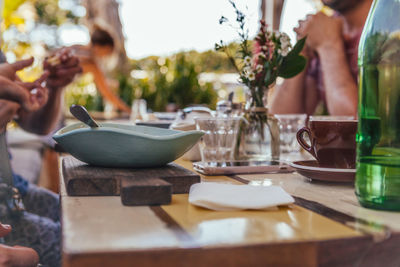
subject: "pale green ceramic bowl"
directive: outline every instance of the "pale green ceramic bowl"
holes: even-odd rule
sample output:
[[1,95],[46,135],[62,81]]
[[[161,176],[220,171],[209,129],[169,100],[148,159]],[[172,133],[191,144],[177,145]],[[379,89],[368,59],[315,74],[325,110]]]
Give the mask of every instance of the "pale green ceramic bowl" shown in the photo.
[[199,131],[181,131],[157,128],[156,127],[138,126],[125,124],[105,123],[100,124],[101,127],[92,129],[82,123],[75,123],[59,130],[52,138],[66,151],[78,159],[92,165],[107,167],[130,167],[132,168],[161,166],[173,161],[181,156],[193,146],[199,140],[203,133]]

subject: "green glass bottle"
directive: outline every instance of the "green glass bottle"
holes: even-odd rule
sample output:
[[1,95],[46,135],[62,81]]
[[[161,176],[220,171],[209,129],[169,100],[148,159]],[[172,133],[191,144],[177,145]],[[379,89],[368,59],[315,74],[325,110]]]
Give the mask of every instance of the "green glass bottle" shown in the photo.
[[359,95],[358,116],[357,153],[356,194],[361,205],[368,208],[388,210],[400,210],[400,0],[374,0],[360,39],[358,63],[359,67]]

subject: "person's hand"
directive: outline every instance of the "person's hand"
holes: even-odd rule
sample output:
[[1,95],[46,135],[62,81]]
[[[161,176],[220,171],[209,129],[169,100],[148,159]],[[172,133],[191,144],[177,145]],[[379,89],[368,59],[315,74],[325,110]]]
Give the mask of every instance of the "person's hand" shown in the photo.
[[[44,87],[43,82],[48,77],[49,73],[45,72],[40,78],[35,81],[31,83],[26,83],[18,81],[12,81],[6,78],[0,76],[0,99],[12,101],[20,105],[24,110],[29,112],[38,110],[46,103],[48,94],[48,90]],[[7,109],[7,113],[10,109]]]
[[18,246],[12,247],[0,244],[0,267],[34,267],[38,265],[39,261],[39,257],[36,251],[30,248]]
[[33,111],[34,111],[42,107],[47,103],[48,99],[48,89],[46,84],[45,81],[48,77],[50,72],[46,71],[45,71],[40,78],[39,78],[33,82],[16,82],[18,85],[24,88],[29,91],[30,95],[30,103],[34,104]]
[[[12,247],[0,244],[0,267],[33,267],[38,265],[39,259],[38,254],[32,249],[27,247],[17,246]],[[0,223],[0,237],[3,237],[10,233],[12,229],[10,225],[7,225]]]
[[10,233],[12,229],[10,225],[0,223],[0,238],[1,238],[5,236]]
[[62,48],[54,53],[49,57],[46,58],[44,62],[44,69],[49,71],[50,74],[47,80],[47,86],[51,89],[55,89],[62,88],[70,83],[74,79],[75,75],[82,72],[82,69],[79,63],[79,59],[73,55],[72,50],[68,48]]
[[6,77],[12,81],[14,81],[17,79],[16,72],[25,68],[33,64],[34,58],[32,57],[33,58],[17,61],[16,62],[11,64],[7,63],[1,63],[0,66],[0,76]]
[[303,38],[301,37],[307,36],[306,46],[311,50],[317,51],[322,48],[329,47],[338,44],[338,42],[343,42],[342,32],[343,22],[341,18],[327,16],[321,12],[314,15],[308,15],[305,21],[299,21],[299,26],[293,30],[297,33],[298,38]]

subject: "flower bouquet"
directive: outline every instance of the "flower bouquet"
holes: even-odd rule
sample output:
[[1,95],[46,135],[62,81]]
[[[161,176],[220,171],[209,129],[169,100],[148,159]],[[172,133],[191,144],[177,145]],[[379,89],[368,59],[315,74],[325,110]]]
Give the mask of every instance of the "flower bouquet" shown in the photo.
[[[236,14],[236,26],[229,24],[237,30],[240,40],[238,48],[233,54],[231,50],[222,40],[214,46],[217,51],[224,52],[239,74],[239,82],[243,84],[247,87],[247,97],[244,116],[245,122],[241,124],[235,156],[239,159],[263,159],[269,156],[273,159],[279,159],[279,130],[276,119],[268,113],[267,102],[267,92],[275,83],[277,77],[288,78],[293,77],[302,71],[306,64],[306,59],[300,54],[304,46],[306,38],[301,39],[292,47],[289,36],[285,33],[270,31],[263,20],[260,21],[260,29],[253,42],[249,38],[249,31],[246,25],[246,17],[244,13],[238,9],[234,2],[230,0]],[[220,24],[230,23],[226,17],[222,16],[219,21]]]

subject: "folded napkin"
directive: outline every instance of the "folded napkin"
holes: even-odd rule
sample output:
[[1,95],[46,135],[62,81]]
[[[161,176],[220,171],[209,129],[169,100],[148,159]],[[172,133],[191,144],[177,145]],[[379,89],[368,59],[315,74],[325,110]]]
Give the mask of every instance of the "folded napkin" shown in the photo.
[[242,185],[238,185],[214,183],[198,183],[191,186],[189,194],[189,202],[194,205],[214,210],[222,211],[248,209],[266,209],[278,206],[279,205],[287,205],[294,202],[293,198],[279,186],[262,186]]

